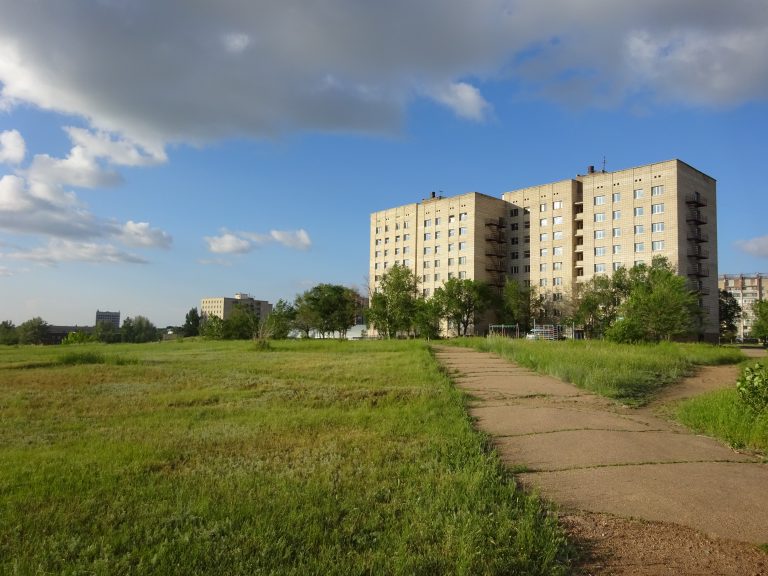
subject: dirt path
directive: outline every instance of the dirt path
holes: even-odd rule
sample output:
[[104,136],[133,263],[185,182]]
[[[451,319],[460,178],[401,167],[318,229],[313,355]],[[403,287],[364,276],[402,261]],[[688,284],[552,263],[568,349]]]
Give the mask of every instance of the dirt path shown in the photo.
[[[550,377],[538,375],[490,354],[460,348],[437,347],[436,356],[454,375],[457,384],[472,396],[471,413],[480,428],[492,436],[502,459],[520,471],[515,475],[521,483],[536,490],[560,505],[563,526],[586,553],[579,570],[586,574],[768,574],[768,555],[753,545],[768,543],[768,466],[752,455],[742,454],[710,438],[698,436],[655,415],[652,409],[631,410]],[[717,367],[702,372],[665,393],[665,402],[704,392],[734,381],[736,372],[734,367]]]

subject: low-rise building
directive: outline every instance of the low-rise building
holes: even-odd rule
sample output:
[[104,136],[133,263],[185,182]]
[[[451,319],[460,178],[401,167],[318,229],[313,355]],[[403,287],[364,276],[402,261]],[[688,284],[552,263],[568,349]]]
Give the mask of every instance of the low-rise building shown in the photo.
[[201,299],[200,310],[200,314],[202,319],[212,316],[216,316],[223,320],[227,320],[231,315],[234,310],[238,307],[252,311],[259,320],[266,318],[272,312],[272,304],[267,301],[258,300],[245,293],[236,293],[234,297],[209,297]]

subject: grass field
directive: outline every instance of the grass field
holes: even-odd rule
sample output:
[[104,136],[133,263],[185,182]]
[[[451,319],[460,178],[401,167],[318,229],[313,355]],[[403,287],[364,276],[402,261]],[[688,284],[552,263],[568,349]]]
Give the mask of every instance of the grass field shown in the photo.
[[257,352],[252,342],[185,342],[163,344],[0,348],[0,574],[564,574],[568,549],[554,519],[536,498],[520,492],[482,436],[472,430],[462,396],[439,370],[424,342],[287,342],[274,344],[271,351]]
[[541,341],[515,340],[500,338],[460,338],[446,342],[453,345],[468,346],[481,350],[493,352],[543,374],[548,374],[585,389],[633,405],[642,405],[652,398],[653,394],[665,386],[693,372],[694,366],[738,363],[745,358],[738,349],[699,344],[666,343],[643,345],[630,345],[591,340],[569,341]]

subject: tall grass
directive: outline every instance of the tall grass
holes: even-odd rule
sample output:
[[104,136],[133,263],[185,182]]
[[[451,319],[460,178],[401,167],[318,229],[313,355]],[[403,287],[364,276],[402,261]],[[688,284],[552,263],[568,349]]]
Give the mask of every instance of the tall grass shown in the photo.
[[461,395],[440,371],[423,342],[288,342],[275,344],[269,354],[258,353],[251,342],[190,342],[109,347],[138,361],[124,364],[97,361],[105,347],[85,345],[77,362],[56,365],[60,349],[0,349],[0,445],[0,573],[27,574],[562,574],[567,569],[565,539],[541,501],[518,490],[483,437],[473,430]]
[[648,401],[656,391],[692,373],[695,365],[710,365],[736,363],[744,359],[739,350],[703,344],[683,344],[666,342],[652,345],[631,345],[592,340],[570,341],[542,341],[512,340],[498,337],[483,339],[454,339],[450,344],[473,347],[480,350],[493,352],[540,373],[551,375],[585,389],[633,405],[640,405]]
[[768,411],[758,415],[748,409],[740,400],[734,387],[716,391],[684,401],[675,407],[674,414],[678,420],[695,431],[720,438],[737,448],[745,448],[768,453]]

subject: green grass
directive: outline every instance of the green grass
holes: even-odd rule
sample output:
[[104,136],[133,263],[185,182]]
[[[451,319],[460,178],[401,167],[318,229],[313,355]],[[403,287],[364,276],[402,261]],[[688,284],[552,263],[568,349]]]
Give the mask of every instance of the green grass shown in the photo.
[[138,345],[83,345],[70,357],[58,347],[0,348],[0,574],[564,574],[569,550],[554,518],[537,498],[519,491],[484,437],[473,430],[461,394],[440,370],[424,342],[279,342],[260,352],[252,342],[184,342]]
[[650,345],[631,345],[592,340],[570,341],[546,341],[512,340],[504,338],[460,338],[448,342],[449,344],[472,347],[480,350],[493,352],[538,372],[550,375],[590,391],[633,405],[641,405],[649,401],[658,390],[692,373],[695,365],[712,365],[738,363],[744,358],[740,350],[703,344],[662,343]]
[[682,402],[674,408],[674,416],[681,422],[695,431],[720,438],[737,448],[746,448],[768,454],[768,412],[764,412],[759,416],[750,411],[740,400],[736,388],[728,388],[699,396]]

